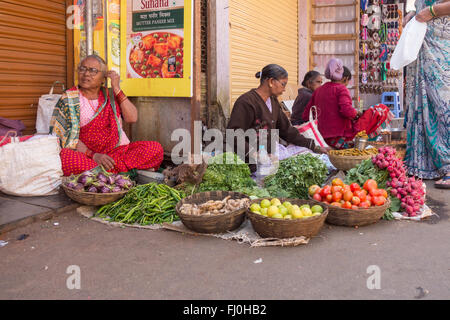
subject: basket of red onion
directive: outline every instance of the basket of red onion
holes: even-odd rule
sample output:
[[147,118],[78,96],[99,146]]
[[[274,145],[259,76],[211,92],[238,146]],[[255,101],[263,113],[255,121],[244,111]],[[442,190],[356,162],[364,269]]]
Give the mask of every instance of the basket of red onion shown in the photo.
[[121,175],[109,173],[102,168],[84,172],[79,175],[71,175],[73,176],[63,178],[62,186],[68,197],[77,202],[86,205],[99,206],[111,203],[118,200],[124,196],[135,184],[130,178]]

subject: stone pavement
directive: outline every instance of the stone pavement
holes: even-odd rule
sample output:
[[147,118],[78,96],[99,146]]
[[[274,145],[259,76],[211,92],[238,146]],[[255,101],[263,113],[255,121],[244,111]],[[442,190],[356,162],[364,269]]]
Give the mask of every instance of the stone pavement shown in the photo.
[[0,192],[0,234],[4,233],[37,221],[51,219],[60,214],[77,208],[79,205],[66,196],[63,190],[60,190],[57,195],[38,197],[19,197],[7,195]]

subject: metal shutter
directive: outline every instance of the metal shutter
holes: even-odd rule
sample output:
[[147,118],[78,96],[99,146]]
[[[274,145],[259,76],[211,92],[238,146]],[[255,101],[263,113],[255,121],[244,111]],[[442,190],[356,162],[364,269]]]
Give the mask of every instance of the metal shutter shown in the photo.
[[265,0],[249,0],[245,1],[235,0],[230,0],[230,49],[231,71],[231,102],[233,106],[238,97],[249,90],[258,86],[259,80],[255,78],[255,74],[268,64],[275,63],[285,68],[289,74],[289,83],[298,84],[298,0],[285,0],[281,1]]
[[53,82],[58,80],[66,84],[66,7],[65,0],[0,0],[0,116],[15,119],[22,120],[26,126],[25,134],[35,133],[35,122],[38,100],[41,95],[48,93]]

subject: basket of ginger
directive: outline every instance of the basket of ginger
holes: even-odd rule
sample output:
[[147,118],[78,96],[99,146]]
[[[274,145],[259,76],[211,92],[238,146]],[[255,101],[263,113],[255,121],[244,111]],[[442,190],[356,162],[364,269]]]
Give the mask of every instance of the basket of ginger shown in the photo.
[[244,194],[235,192],[219,191],[212,191],[195,194],[180,201],[176,207],[176,211],[182,222],[187,228],[199,233],[213,234],[224,233],[235,230],[244,222],[247,209],[250,203],[250,199]]
[[374,156],[378,154],[378,148],[370,148],[362,150],[355,148],[350,149],[336,150],[332,150],[328,152],[328,154],[330,161],[336,168],[340,170],[347,171],[355,167],[365,160],[369,159]]

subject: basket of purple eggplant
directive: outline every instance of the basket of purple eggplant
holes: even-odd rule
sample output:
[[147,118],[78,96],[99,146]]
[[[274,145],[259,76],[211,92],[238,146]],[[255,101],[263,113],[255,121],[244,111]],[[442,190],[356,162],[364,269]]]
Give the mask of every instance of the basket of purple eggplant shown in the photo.
[[111,203],[118,200],[124,196],[135,184],[130,178],[118,174],[108,173],[103,167],[99,167],[92,170],[84,172],[79,175],[73,175],[69,177],[63,177],[62,186],[67,196],[77,202],[85,205],[100,206]]

